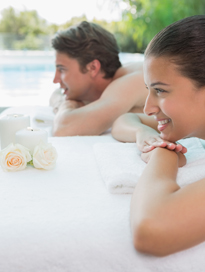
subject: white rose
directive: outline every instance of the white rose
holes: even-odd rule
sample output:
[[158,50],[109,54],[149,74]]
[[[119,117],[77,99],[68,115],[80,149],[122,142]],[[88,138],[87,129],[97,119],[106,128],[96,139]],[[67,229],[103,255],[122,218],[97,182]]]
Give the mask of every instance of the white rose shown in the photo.
[[33,164],[35,168],[38,168],[48,170],[54,168],[57,158],[57,154],[56,149],[51,145],[53,144],[46,144],[41,142],[41,143],[34,148],[33,159]]
[[32,159],[28,149],[25,147],[19,144],[13,144],[13,143],[9,145],[4,149],[0,152],[0,164],[4,171],[19,171],[25,169],[27,165],[27,161],[28,162]]

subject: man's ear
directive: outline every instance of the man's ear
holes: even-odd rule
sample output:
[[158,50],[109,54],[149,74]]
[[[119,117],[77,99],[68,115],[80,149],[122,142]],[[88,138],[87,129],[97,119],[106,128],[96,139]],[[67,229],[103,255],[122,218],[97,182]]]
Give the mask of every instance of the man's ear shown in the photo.
[[99,60],[96,59],[92,61],[86,65],[86,68],[89,72],[92,78],[93,77],[94,77],[100,72],[101,68],[101,64]]

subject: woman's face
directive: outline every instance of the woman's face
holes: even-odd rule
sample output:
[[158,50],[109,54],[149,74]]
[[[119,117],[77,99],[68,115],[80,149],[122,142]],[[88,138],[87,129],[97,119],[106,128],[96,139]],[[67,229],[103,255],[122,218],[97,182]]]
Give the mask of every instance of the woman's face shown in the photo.
[[149,116],[153,115],[158,123],[158,129],[162,138],[173,142],[186,137],[196,137],[205,138],[205,88],[198,88],[194,85],[193,81],[181,75],[181,73],[177,70],[177,66],[170,62],[169,58],[159,57],[160,58],[148,57],[144,63],[144,77],[145,83],[149,91],[146,101],[144,111]]

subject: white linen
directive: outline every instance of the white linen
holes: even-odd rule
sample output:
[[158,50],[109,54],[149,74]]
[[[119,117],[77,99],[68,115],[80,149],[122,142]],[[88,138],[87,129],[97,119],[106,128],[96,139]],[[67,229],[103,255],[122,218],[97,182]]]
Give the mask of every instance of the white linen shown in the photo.
[[[140,177],[146,165],[141,159],[140,152],[137,148],[135,143],[99,143],[94,145],[94,151],[98,167],[107,188],[111,193],[133,193],[135,187],[139,177]],[[201,142],[198,138],[187,138],[189,139],[180,140],[179,142],[189,149],[185,155],[187,159],[187,164],[183,167],[179,169],[177,177],[177,184],[181,187],[205,177],[205,167],[202,166],[205,165],[205,150]]]
[[30,166],[24,171],[11,173],[0,171],[0,272],[7,272],[126,272],[203,272],[205,265],[205,242],[199,245],[187,250],[161,258],[141,254],[135,251],[132,244],[129,219],[131,194],[117,195],[110,194],[105,187],[97,166],[93,150],[93,145],[99,143],[118,143],[109,135],[90,137],[72,137],[48,138],[50,142],[57,148],[58,158],[55,169],[48,171],[35,169]]
[[124,271],[133,272],[137,271],[150,272],[167,272],[171,271],[202,272],[205,266],[205,243],[184,251],[162,258],[152,257],[137,253],[133,248],[132,243],[129,222],[130,195],[111,195],[105,188],[98,171],[93,151],[93,144],[100,142],[104,143],[115,142],[110,136],[98,136],[94,137],[78,137],[50,138],[49,140],[56,148],[59,155],[56,168],[50,171],[39,170],[29,167],[22,172],[8,173],[4,172],[0,169],[1,180],[0,185],[0,213],[1,217],[0,226],[0,271],[7,272],[65,272],[69,271],[106,272]]

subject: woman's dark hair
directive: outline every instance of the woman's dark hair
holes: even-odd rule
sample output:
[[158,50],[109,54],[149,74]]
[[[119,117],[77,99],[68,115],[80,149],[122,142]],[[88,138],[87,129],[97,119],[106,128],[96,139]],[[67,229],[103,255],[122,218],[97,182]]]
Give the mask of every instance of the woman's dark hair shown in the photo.
[[69,57],[77,59],[80,65],[82,73],[86,71],[86,65],[95,59],[99,60],[101,64],[101,69],[105,74],[104,78],[109,78],[113,77],[116,71],[121,65],[118,54],[119,54],[119,49],[116,41],[113,34],[112,34],[100,26],[96,24],[84,21],[79,24],[71,27],[63,31],[57,32],[56,36],[52,40],[52,45],[55,50],[59,52],[66,53]]
[[205,86],[205,15],[196,15],[178,21],[168,26],[162,30],[152,39],[147,48],[145,52],[145,58],[148,58],[149,56],[158,57],[167,57],[175,64],[182,75],[193,80],[198,88]]

